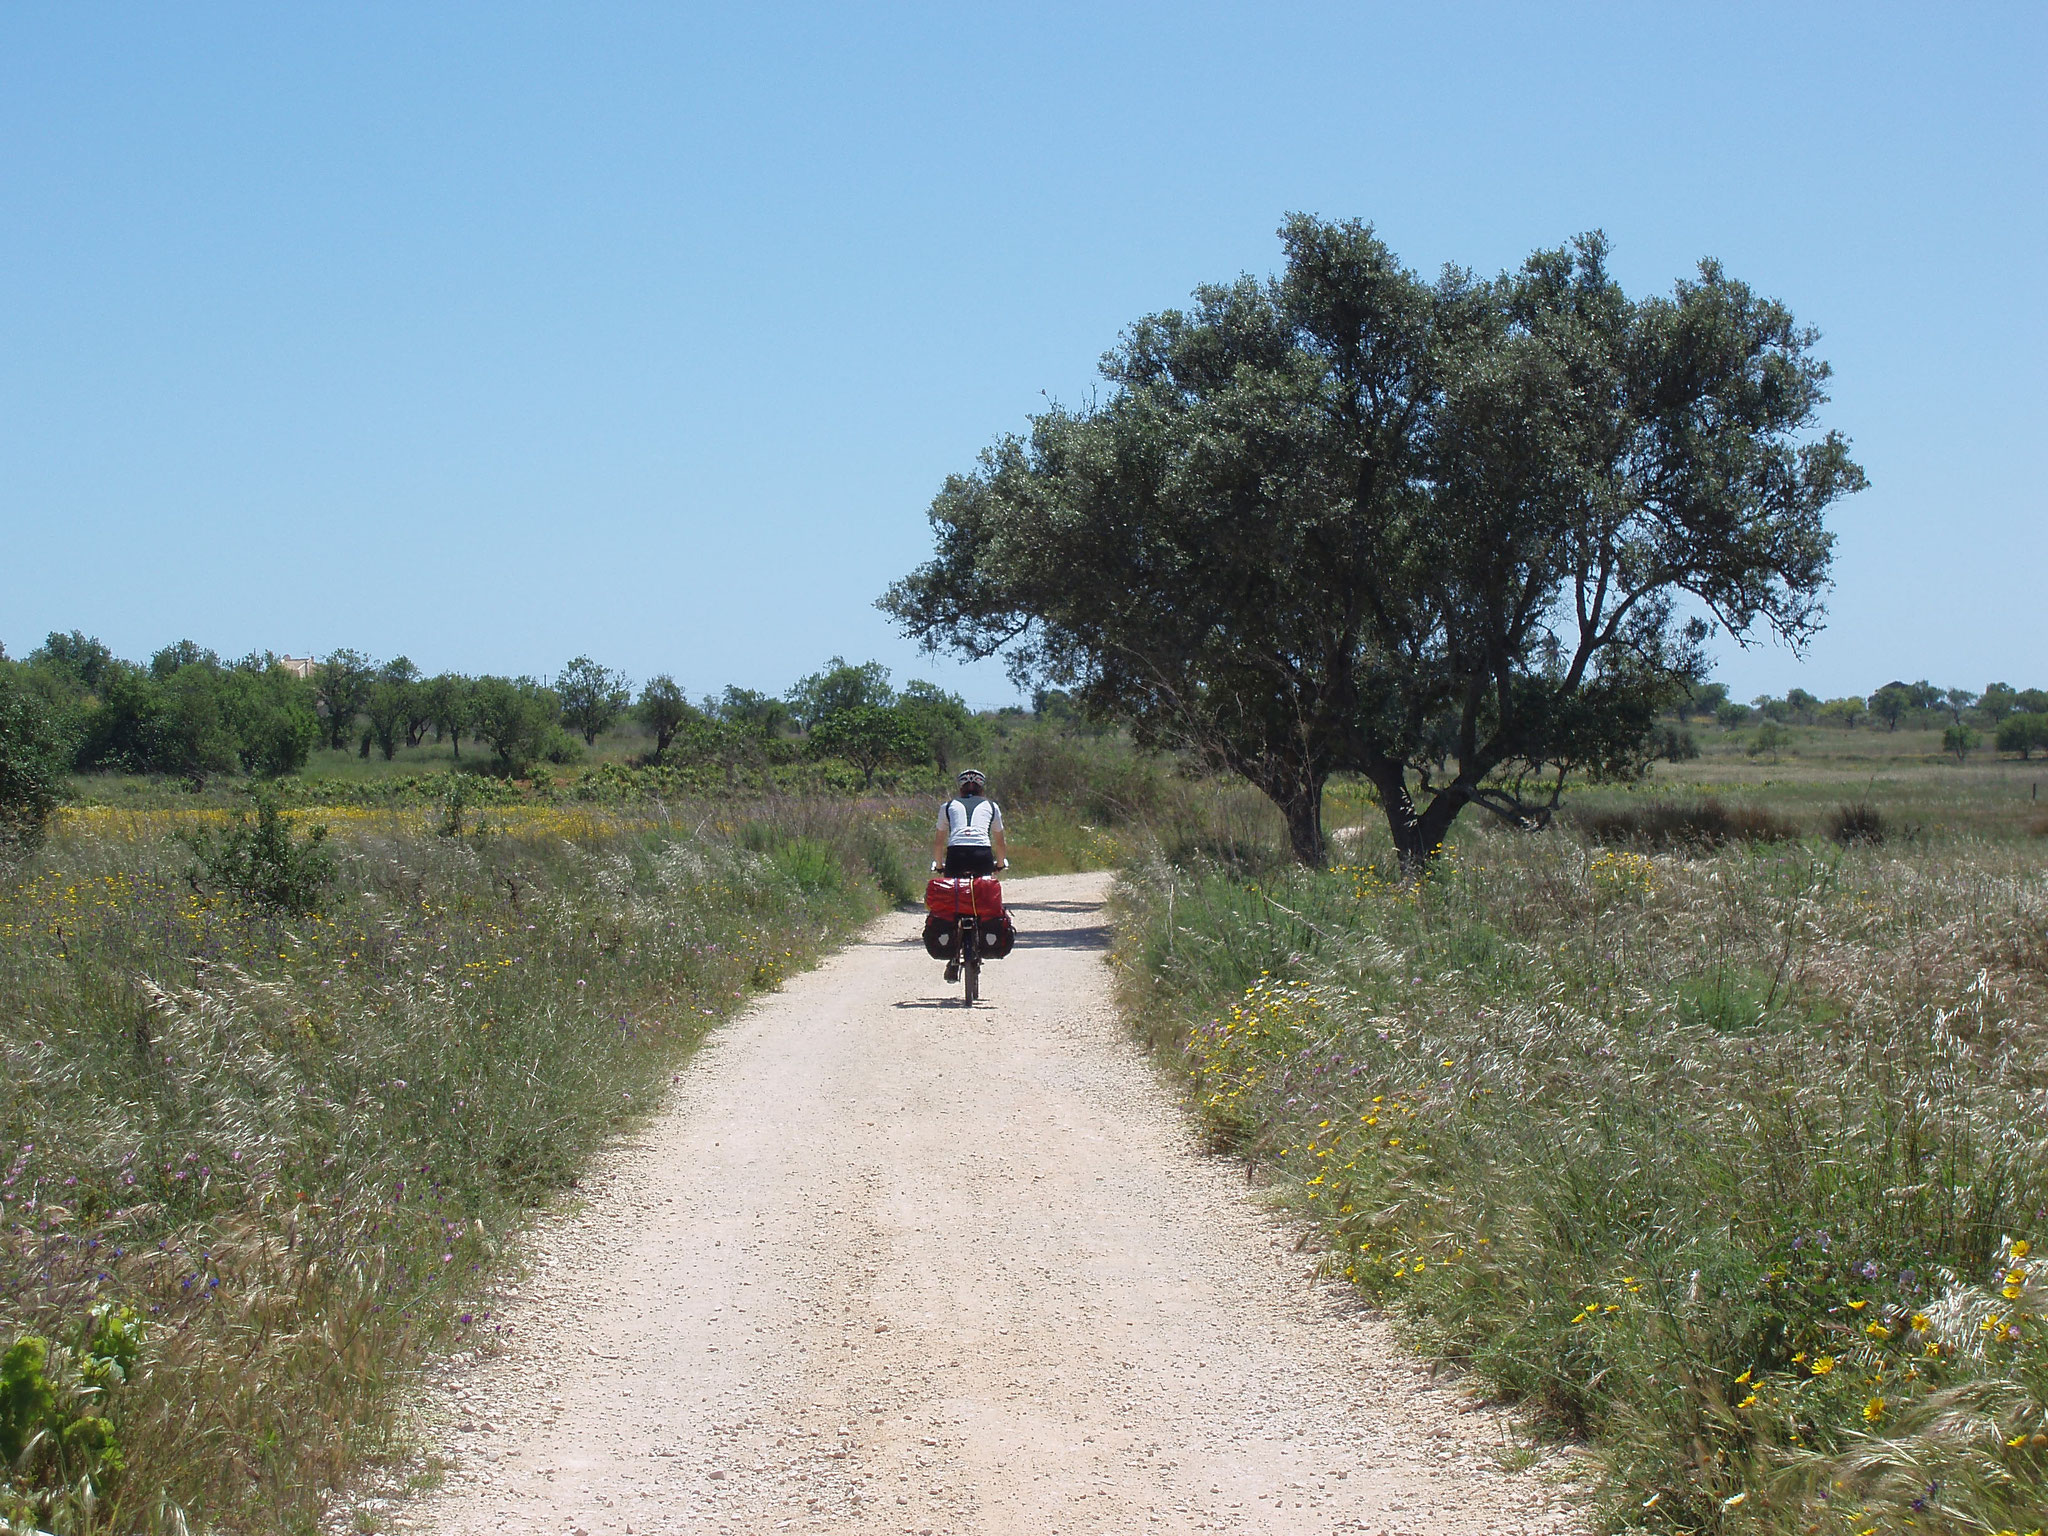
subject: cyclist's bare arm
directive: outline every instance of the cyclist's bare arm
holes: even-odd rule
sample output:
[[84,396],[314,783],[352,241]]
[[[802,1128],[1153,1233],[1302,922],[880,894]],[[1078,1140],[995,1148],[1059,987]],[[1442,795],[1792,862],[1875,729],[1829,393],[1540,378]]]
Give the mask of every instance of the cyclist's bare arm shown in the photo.
[[998,828],[992,831],[993,850],[999,868],[1007,867],[1006,836],[1003,830]]

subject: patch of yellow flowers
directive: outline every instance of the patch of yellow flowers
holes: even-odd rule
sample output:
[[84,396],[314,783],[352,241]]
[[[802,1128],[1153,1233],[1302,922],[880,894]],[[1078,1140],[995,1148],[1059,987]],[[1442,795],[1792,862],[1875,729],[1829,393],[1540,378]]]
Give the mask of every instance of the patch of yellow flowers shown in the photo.
[[1656,866],[1651,859],[1641,854],[1617,850],[1603,850],[1590,861],[1588,871],[1596,890],[1606,895],[1650,895],[1656,889],[1654,877]]
[[[643,831],[660,823],[654,815],[622,813],[583,805],[498,805],[472,813],[472,825],[490,835],[531,842],[556,840],[597,841]],[[80,806],[60,809],[54,830],[59,836],[75,835],[126,843],[156,842],[179,833],[196,833],[230,826],[236,813],[226,808],[202,807],[138,810],[112,806]],[[438,821],[438,811],[413,807],[322,806],[291,809],[284,814],[295,823],[324,825],[333,833],[353,832],[362,836],[417,836],[424,824]]]

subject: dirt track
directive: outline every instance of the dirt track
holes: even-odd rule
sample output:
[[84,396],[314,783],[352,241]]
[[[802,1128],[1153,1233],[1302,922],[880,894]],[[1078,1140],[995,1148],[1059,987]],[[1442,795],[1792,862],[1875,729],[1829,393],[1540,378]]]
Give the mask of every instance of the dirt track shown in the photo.
[[1542,1478],[1497,1470],[1504,1426],[1403,1360],[1380,1325],[1309,1279],[1310,1261],[1246,1193],[1240,1169],[1197,1152],[1178,1109],[1114,1020],[1109,998],[1101,875],[1012,882],[1022,937],[1014,957],[986,969],[984,1004],[968,1013],[917,942],[915,916],[886,917],[857,944],[714,1035],[657,1118],[603,1161],[580,1209],[542,1227],[524,1294],[502,1304],[514,1343],[497,1359],[452,1372],[430,1413],[452,1470],[442,1490],[403,1512],[407,1526],[452,1533],[885,1532],[1539,1532],[1570,1526]]

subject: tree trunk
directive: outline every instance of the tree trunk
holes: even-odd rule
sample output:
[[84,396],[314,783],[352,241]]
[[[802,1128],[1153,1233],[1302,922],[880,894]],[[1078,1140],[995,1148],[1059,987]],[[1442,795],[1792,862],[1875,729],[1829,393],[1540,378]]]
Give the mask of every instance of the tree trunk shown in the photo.
[[1321,793],[1319,788],[1297,797],[1285,806],[1291,847],[1297,859],[1306,867],[1317,870],[1327,868],[1327,846],[1321,823]]
[[1287,783],[1260,785],[1285,816],[1292,853],[1307,868],[1319,870],[1327,866],[1327,845],[1323,834],[1321,813],[1324,779],[1306,771],[1288,776]]
[[1370,775],[1380,798],[1403,874],[1410,879],[1420,878],[1440,855],[1449,828],[1470,797],[1455,783],[1437,791],[1424,808],[1418,809],[1407,788],[1404,770],[1398,765],[1390,765]]

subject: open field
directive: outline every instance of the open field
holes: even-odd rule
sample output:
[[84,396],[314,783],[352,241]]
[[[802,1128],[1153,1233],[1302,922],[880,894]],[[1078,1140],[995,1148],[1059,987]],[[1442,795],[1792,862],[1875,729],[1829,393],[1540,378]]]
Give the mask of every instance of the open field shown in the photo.
[[1775,760],[1746,753],[1757,732],[1695,725],[1702,756],[1686,763],[1659,763],[1647,792],[1689,792],[1761,799],[1786,814],[1806,818],[1817,831],[1823,817],[1841,803],[1870,799],[1901,827],[1931,835],[1972,834],[1996,838],[2039,832],[2048,825],[2048,759],[2021,760],[1979,749],[1961,764],[1942,750],[1939,731],[1785,727],[1791,743]]
[[[1925,733],[1800,732],[1776,765],[1745,754],[1746,734],[1703,729],[1703,755],[1633,786],[1574,787],[1559,829],[1511,835],[1467,813],[1442,870],[1419,888],[1401,885],[1359,785],[1331,786],[1344,867],[1318,876],[1293,870],[1273,808],[1245,786],[1183,775],[1101,739],[1023,735],[994,763],[1019,875],[1124,865],[1121,962],[1127,1015],[1186,1083],[1206,1133],[1324,1232],[1327,1270],[1388,1307],[1417,1348],[1468,1363],[1542,1429],[1603,1447],[1614,1525],[1714,1531],[2031,1530],[2047,1399],[2028,1244],[2044,1236],[2041,1046],[2048,839],[2035,834],[2034,763],[1942,757]],[[258,910],[200,878],[193,840],[221,834],[247,802],[230,787],[98,778],[0,889],[5,1232],[0,1327],[52,1341],[43,1374],[75,1433],[60,1458],[38,1452],[36,1518],[57,1531],[312,1529],[326,1496],[370,1460],[409,1453],[393,1405],[436,1353],[493,1345],[486,1290],[512,1238],[610,1135],[652,1108],[705,1029],[919,886],[929,833],[924,795],[679,799],[623,760],[548,782],[476,781],[452,826],[445,770],[404,760],[298,784],[297,827],[328,826],[340,875],[314,913]],[[1779,839],[1677,849],[1627,841],[1632,817],[1709,794]],[[1842,845],[1825,837],[1843,805],[1874,806],[1882,841]]]
[[[1882,736],[1801,733],[1799,757],[1756,765],[1709,734],[1701,760],[1658,768],[1653,785],[1575,792],[1564,827],[1532,837],[1465,819],[1441,870],[1417,887],[1390,878],[1391,852],[1365,806],[1344,867],[1314,875],[1268,860],[1138,865],[1125,885],[1123,962],[1128,1014],[1182,1075],[1212,1137],[1324,1230],[1330,1267],[1392,1310],[1419,1348],[1464,1362],[1553,1432],[1590,1435],[1604,1460],[1614,1528],[1739,1532],[2030,1531],[2048,1518],[2048,1308],[2029,1248],[2048,1231],[2048,1160],[2042,1141],[2048,1014],[2048,839],[2032,834],[2031,764],[1939,761]],[[1669,849],[1589,842],[1573,824],[1705,791],[1775,821],[1788,839]],[[1841,844],[1819,835],[1844,803],[1874,805],[1886,840]]]

